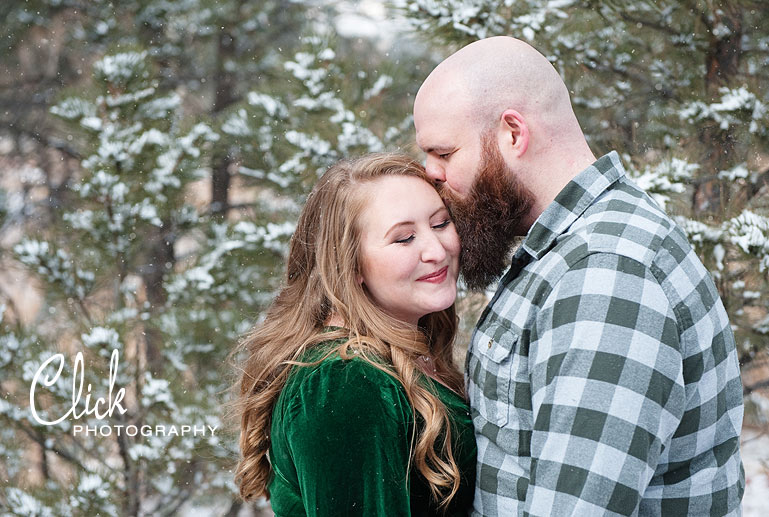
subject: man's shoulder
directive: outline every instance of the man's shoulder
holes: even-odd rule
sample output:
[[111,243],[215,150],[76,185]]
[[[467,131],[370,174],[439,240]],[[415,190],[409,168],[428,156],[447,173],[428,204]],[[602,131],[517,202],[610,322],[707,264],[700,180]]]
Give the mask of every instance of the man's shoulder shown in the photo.
[[573,224],[562,237],[563,243],[574,249],[579,248],[583,253],[572,254],[573,260],[580,260],[584,256],[600,253],[619,255],[633,260],[647,267],[651,267],[660,260],[661,255],[673,254],[678,257],[687,256],[692,250],[683,231],[646,193],[627,178],[622,178],[595,200]]

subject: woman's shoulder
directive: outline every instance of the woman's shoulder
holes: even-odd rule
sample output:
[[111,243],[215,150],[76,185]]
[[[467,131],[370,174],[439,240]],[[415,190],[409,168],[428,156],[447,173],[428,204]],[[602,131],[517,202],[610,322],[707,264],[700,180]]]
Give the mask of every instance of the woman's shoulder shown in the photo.
[[[355,407],[366,407],[373,408],[381,405],[398,408],[408,403],[402,386],[386,369],[385,364],[375,358],[367,358],[352,352],[343,358],[338,349],[343,340],[327,341],[314,345],[304,353],[300,360],[306,364],[293,366],[291,372],[278,401],[284,412],[293,413],[299,408],[304,412],[323,411],[331,407],[339,407],[347,411]],[[397,411],[398,415],[411,412]]]
[[313,346],[305,352],[300,360],[306,364],[293,366],[287,385],[291,384],[291,389],[311,389],[322,383],[325,389],[332,387],[341,387],[349,389],[358,388],[369,388],[373,386],[400,386],[396,379],[385,370],[387,366],[379,359],[375,357],[364,357],[356,351],[349,351],[344,358],[338,349],[344,340],[336,340],[322,342]]

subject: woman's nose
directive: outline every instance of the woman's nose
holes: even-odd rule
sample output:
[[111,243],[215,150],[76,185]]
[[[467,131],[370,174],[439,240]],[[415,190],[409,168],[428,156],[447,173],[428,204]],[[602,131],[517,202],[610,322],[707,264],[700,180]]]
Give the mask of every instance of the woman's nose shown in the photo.
[[446,256],[446,251],[439,237],[432,233],[423,241],[422,258],[423,262],[440,262],[444,260]]

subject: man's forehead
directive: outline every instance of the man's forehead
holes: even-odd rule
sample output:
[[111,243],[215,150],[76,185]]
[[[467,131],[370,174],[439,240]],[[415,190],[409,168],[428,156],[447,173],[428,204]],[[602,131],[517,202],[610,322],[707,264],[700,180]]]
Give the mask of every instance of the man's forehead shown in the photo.
[[414,102],[414,123],[418,130],[420,126],[426,125],[425,123],[434,118],[441,112],[440,108],[441,102],[439,101],[440,95],[437,89],[422,89],[419,93]]
[[448,127],[440,125],[440,119],[433,118],[426,120],[423,124],[417,125],[415,118],[416,140],[417,146],[423,151],[428,153],[442,149],[450,145],[449,141],[453,132]]
[[446,149],[454,145],[456,140],[463,134],[475,126],[475,121],[470,110],[458,103],[446,102],[432,102],[432,106],[424,109],[415,107],[414,116],[414,124],[416,132],[416,143],[424,152],[430,152],[433,148],[437,150]]

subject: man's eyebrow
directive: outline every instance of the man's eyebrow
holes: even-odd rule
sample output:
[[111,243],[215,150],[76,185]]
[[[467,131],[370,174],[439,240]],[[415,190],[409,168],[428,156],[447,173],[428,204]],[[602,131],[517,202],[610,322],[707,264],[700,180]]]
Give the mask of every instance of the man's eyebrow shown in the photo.
[[445,152],[452,151],[452,146],[437,145],[436,146],[432,146],[422,150],[427,154],[434,153],[442,154]]
[[445,151],[450,150],[451,146],[445,145],[435,145],[424,147],[417,140],[416,144],[424,153],[429,154],[433,152],[440,151]]

